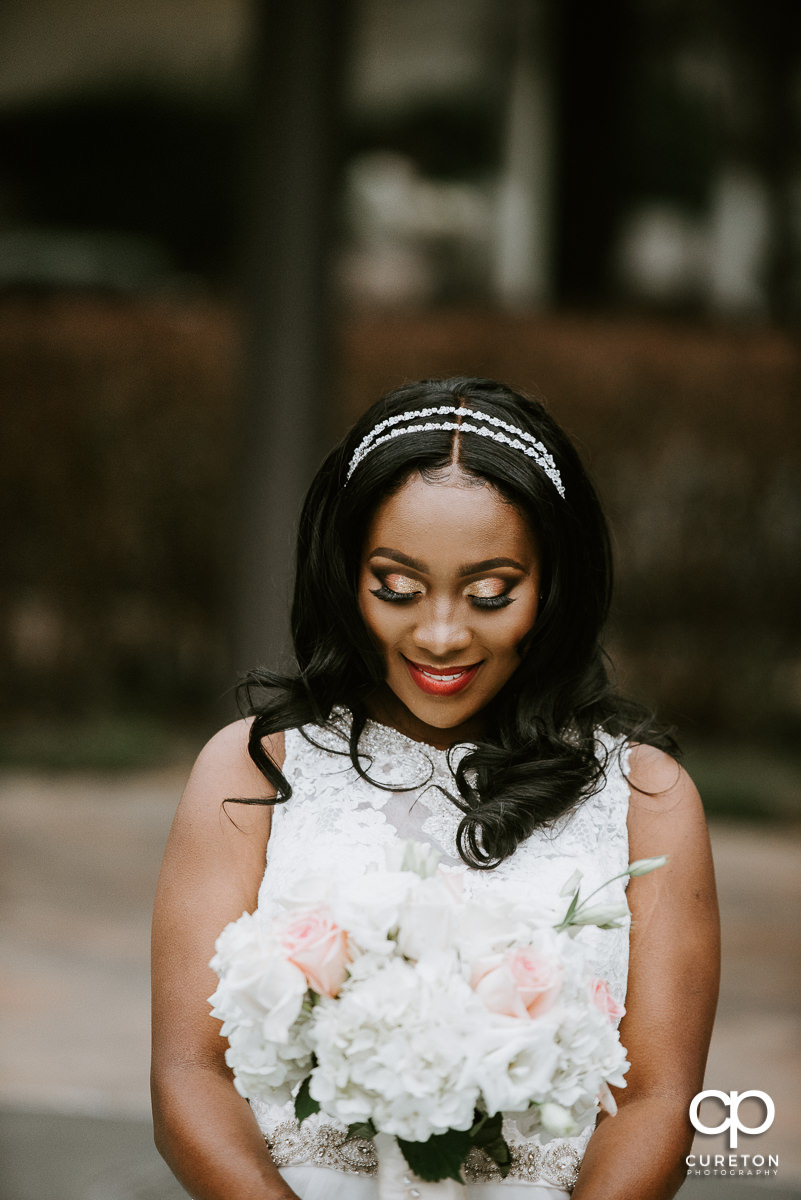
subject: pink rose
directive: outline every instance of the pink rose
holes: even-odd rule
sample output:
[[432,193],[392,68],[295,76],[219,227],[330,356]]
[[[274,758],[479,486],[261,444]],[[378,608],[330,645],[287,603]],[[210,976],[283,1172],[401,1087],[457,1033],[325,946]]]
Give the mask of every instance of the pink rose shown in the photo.
[[533,945],[478,960],[473,969],[471,985],[489,1010],[501,1014],[520,1018],[533,1019],[546,1013],[553,1005],[561,989],[562,971],[559,963],[543,955]]
[[599,978],[594,978],[590,984],[590,996],[593,1003],[612,1023],[626,1014],[623,1005],[618,1003],[612,995],[606,982]]
[[322,995],[336,996],[344,983],[347,973],[347,964],[351,961],[347,933],[336,925],[329,910],[323,905],[290,918],[280,931],[281,945],[289,961],[303,972],[311,989]]

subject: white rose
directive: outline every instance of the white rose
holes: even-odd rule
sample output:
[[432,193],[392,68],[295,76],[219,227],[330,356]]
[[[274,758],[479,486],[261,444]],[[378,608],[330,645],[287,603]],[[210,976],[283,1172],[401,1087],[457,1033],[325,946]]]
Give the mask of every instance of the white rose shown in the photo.
[[435,877],[419,881],[400,907],[397,940],[399,951],[408,958],[419,960],[428,955],[452,952],[453,940],[453,927],[457,901],[453,891],[444,879]]
[[418,878],[407,872],[385,872],[373,871],[349,881],[347,888],[343,886],[336,896],[332,906],[340,926],[348,931],[350,941],[355,951],[369,952],[381,956],[387,956],[395,952],[395,943],[390,939],[397,929],[401,907]]
[[548,927],[553,924],[553,911],[550,907],[533,904],[526,892],[530,885],[518,886],[513,895],[506,894],[500,895],[492,888],[482,891],[477,898],[461,904],[456,912],[454,937],[463,960],[469,963],[509,948],[530,944],[537,938],[546,936],[552,932]]
[[210,999],[213,1008],[212,1015],[226,1022],[241,1020],[262,1022],[265,1037],[287,1043],[290,1028],[300,1013],[307,988],[305,974],[286,959],[279,943],[257,914],[245,914],[242,918],[228,926],[217,942],[217,952],[210,964],[220,977],[219,986]]
[[318,874],[310,874],[293,881],[281,894],[280,903],[285,909],[306,908],[311,909],[329,902],[333,889],[333,882],[330,876]]
[[559,1063],[559,1051],[555,1039],[556,1027],[546,1018],[535,1021],[524,1022],[514,1018],[496,1017],[477,1037],[479,1056],[475,1069],[477,1081],[480,1087],[488,1113],[525,1111],[531,1101],[540,1101],[548,1098],[551,1081]]
[[570,1111],[561,1105],[551,1102],[546,1102],[540,1106],[539,1113],[542,1128],[553,1137],[569,1137],[574,1136],[580,1131],[580,1127],[573,1117]]
[[501,910],[497,905],[481,904],[470,901],[459,907],[454,916],[454,939],[463,961],[470,962],[507,948],[514,942],[516,936],[524,934],[526,929],[515,922],[510,922],[508,911]]

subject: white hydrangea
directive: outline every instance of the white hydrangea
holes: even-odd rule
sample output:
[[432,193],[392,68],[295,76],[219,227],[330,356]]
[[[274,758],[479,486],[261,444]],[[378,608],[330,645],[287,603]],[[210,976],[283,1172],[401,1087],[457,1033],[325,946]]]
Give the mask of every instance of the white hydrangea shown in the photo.
[[311,1076],[310,1093],[327,1113],[347,1123],[372,1119],[378,1130],[411,1141],[426,1141],[431,1135],[452,1129],[465,1130],[471,1127],[479,1092],[471,1047],[472,1036],[485,1014],[468,984],[458,972],[442,977],[439,971],[395,957],[353,986],[347,984],[336,1001],[320,1003],[313,1012],[310,1033],[319,1060]]
[[481,1053],[476,1072],[477,1081],[488,1113],[524,1111],[531,1102],[539,1102],[549,1097],[551,1081],[558,1064],[559,1052],[556,1044],[554,1024],[546,1019],[528,1021],[494,1015],[492,1021],[480,1033]]
[[288,1043],[291,1028],[299,1016],[307,990],[307,981],[302,971],[286,960],[278,940],[272,933],[271,924],[259,912],[252,914],[246,913],[225,928],[215,944],[216,953],[210,964],[220,978],[217,990],[208,1000],[213,1006],[211,1015],[225,1022],[222,1035],[230,1037],[230,1031],[237,1025],[258,1022],[262,1037],[283,1044]]
[[236,1089],[246,1098],[257,1099],[274,1104],[282,1104],[290,1101],[298,1085],[305,1079],[312,1067],[312,1054],[304,1036],[302,1026],[307,1023],[300,1020],[293,1029],[294,1039],[285,1043],[277,1042],[265,1036],[263,1021],[232,1025],[227,1031],[229,1045],[225,1055],[226,1062],[233,1071]]

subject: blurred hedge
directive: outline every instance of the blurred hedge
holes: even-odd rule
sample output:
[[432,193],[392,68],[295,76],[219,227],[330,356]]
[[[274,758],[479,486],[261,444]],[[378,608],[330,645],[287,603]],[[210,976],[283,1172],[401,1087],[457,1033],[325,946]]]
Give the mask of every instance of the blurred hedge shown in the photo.
[[[619,567],[618,597],[610,641],[626,687],[658,703],[663,714],[703,733],[726,731],[740,737],[789,737],[801,708],[801,411],[801,349],[787,334],[760,329],[705,329],[630,319],[569,316],[513,317],[487,313],[354,314],[341,324],[331,397],[343,425],[382,391],[407,378],[458,373],[491,375],[543,396],[580,445],[611,513]],[[236,408],[237,339],[233,313],[214,304],[93,299],[10,299],[0,302],[0,389],[7,418],[1,453],[0,509],[7,539],[0,624],[6,711],[54,714],[123,709],[176,710],[205,715],[216,701],[225,671],[222,633],[223,563]]]
[[0,625],[4,706],[59,715],[127,707],[196,706],[201,712],[220,682],[222,589],[218,550],[224,535],[225,496],[231,473],[231,435],[234,416],[235,337],[231,315],[206,305],[182,306],[115,300],[33,298],[0,305],[0,393],[8,420],[0,452],[0,510],[8,541]]

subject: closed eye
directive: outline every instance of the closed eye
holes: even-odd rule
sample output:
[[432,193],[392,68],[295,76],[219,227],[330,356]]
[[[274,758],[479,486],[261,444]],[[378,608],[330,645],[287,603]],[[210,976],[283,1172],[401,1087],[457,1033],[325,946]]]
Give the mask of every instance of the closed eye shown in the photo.
[[[390,588],[385,581],[377,589],[370,589],[371,594],[381,600],[393,603],[408,603],[423,594],[423,589],[403,591],[397,591]],[[513,603],[515,599],[507,593],[503,593],[493,596],[477,596],[468,593],[465,598],[469,600],[473,607],[482,610],[493,610],[505,607]]]
[[499,595],[490,597],[480,597],[468,594],[467,598],[471,601],[473,607],[486,610],[497,609],[508,606],[515,600],[505,592]]
[[413,600],[418,596],[422,594],[422,590],[403,592],[394,591],[387,586],[386,583],[382,583],[380,587],[376,589],[370,589],[372,595],[382,600],[394,603],[407,603]]
[[492,576],[476,580],[464,589],[463,596],[470,601],[473,607],[480,609],[496,609],[504,607],[513,602],[509,593],[513,590],[516,580]]

